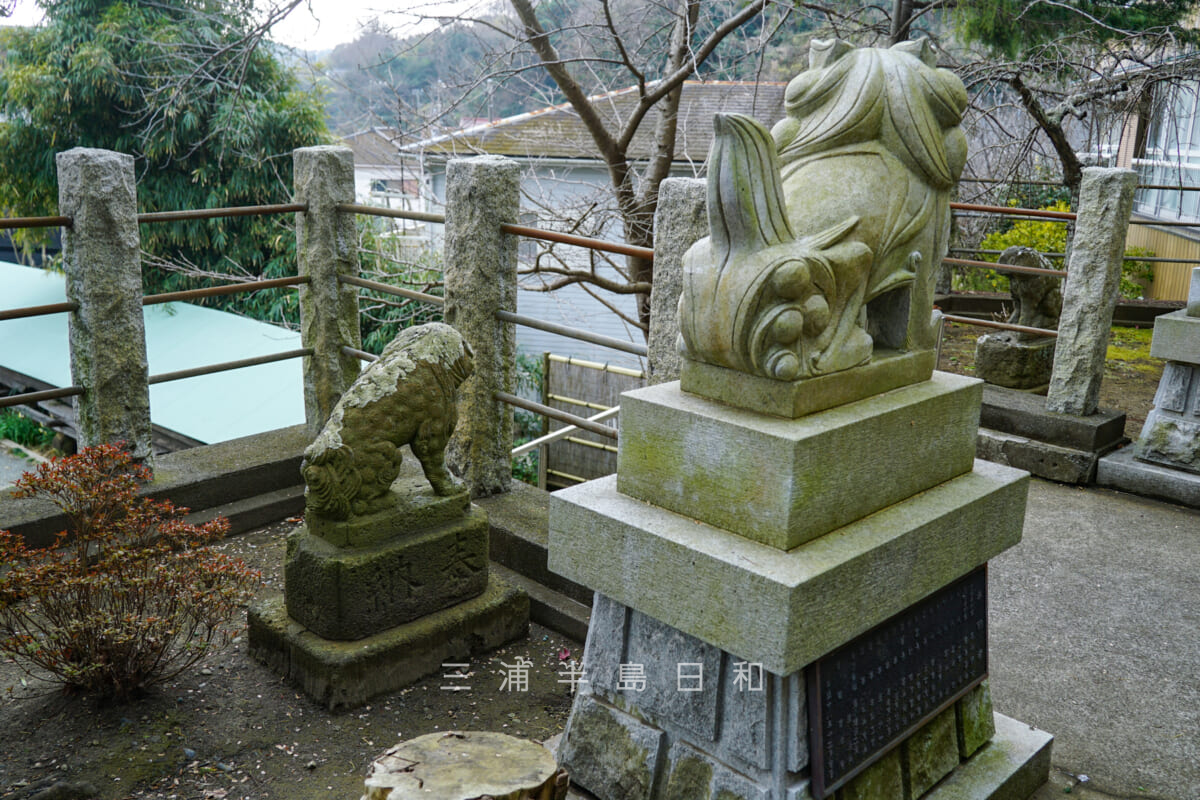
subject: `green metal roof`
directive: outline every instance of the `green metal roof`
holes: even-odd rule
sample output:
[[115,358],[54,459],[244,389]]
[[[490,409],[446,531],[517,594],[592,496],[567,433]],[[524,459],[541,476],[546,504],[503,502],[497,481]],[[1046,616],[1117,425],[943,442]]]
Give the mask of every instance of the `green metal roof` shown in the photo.
[[[155,424],[209,444],[304,422],[303,382],[300,358],[150,386],[151,419]],[[300,333],[229,313],[184,303],[168,303],[144,308],[149,374],[162,373],[301,348]],[[0,321],[0,366],[59,387],[71,385],[66,314]],[[65,277],[61,274],[0,261],[0,310],[65,302]]]

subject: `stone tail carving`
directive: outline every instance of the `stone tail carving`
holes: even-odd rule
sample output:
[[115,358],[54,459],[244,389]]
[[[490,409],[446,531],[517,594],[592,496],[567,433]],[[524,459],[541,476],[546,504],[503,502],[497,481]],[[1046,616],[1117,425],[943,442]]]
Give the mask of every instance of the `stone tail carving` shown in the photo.
[[859,222],[854,215],[814,235],[798,239],[788,218],[775,146],[768,131],[752,119],[738,115],[716,115],[716,133],[710,164],[708,205],[711,236],[697,243],[684,257],[684,284],[680,302],[680,326],[685,349],[693,358],[782,381],[848,368],[869,360],[873,345],[860,320],[865,274],[871,263],[872,251],[861,242],[843,241]]

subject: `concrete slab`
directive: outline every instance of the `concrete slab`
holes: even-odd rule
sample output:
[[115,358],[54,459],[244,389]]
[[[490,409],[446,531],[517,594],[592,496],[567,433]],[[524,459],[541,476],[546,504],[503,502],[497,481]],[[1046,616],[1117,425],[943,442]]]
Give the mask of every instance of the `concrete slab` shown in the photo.
[[1092,790],[1125,797],[1189,800],[1200,797],[1200,686],[1196,676],[1200,642],[1197,633],[1197,600],[1200,596],[1200,512],[1103,489],[1085,489],[1033,480],[1023,542],[990,562],[990,685],[996,710],[1055,735],[1054,766],[1075,775],[1087,774]]
[[1200,508],[1200,475],[1137,460],[1134,455],[1134,449],[1130,447],[1119,450],[1099,460],[1097,468],[1096,483],[1100,486]]

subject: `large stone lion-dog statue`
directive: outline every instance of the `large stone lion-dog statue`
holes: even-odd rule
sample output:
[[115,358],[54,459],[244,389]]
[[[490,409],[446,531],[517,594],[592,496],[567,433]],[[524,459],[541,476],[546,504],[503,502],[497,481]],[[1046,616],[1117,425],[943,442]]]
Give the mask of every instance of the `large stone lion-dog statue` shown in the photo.
[[966,139],[959,125],[968,97],[960,79],[940,68],[927,41],[906,42],[889,49],[858,49],[836,39],[812,42],[809,68],[789,83],[785,96],[786,116],[769,132],[751,118],[734,115],[718,116],[709,168],[708,202],[711,236],[696,243],[685,256],[679,319],[684,348],[692,359],[776,379],[789,381],[847,369],[869,361],[875,347],[904,350],[932,348],[936,334],[930,321],[934,270],[945,253],[949,236],[950,194],[966,161]]
[[368,366],[339,400],[323,430],[306,450],[300,471],[307,485],[307,512],[339,521],[386,507],[388,490],[400,473],[403,458],[401,448],[410,445],[435,493],[444,497],[462,490],[445,467],[444,450],[457,422],[455,395],[459,386],[473,372],[473,353],[461,335],[449,325],[434,323],[403,330],[384,350],[379,359]]

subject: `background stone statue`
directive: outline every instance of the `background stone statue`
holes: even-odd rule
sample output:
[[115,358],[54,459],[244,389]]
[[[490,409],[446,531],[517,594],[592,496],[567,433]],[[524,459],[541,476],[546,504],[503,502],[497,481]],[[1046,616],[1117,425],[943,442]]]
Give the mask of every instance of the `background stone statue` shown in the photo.
[[473,370],[473,354],[461,335],[449,325],[433,323],[403,330],[358,377],[336,405],[325,427],[305,452],[301,471],[307,486],[306,512],[337,520],[370,513],[388,502],[388,490],[399,474],[403,458],[401,448],[408,444],[437,495],[446,496],[462,491],[444,465],[444,450],[456,423],[455,391]]
[[790,82],[786,95],[787,116],[769,134],[749,117],[718,117],[709,173],[710,237],[697,243],[685,257],[680,309],[681,336],[689,358],[785,381],[843,370],[869,361],[875,347],[908,350],[932,348],[934,333],[930,320],[934,269],[948,247],[950,193],[966,161],[966,138],[958,126],[968,98],[959,78],[937,67],[927,41],[907,42],[889,49],[859,49],[837,40],[813,42],[809,69]]

